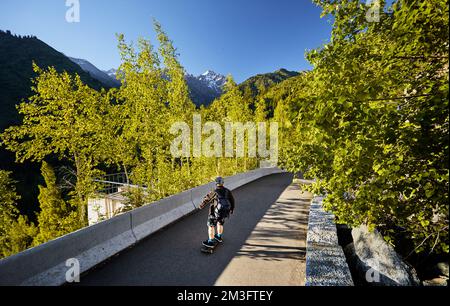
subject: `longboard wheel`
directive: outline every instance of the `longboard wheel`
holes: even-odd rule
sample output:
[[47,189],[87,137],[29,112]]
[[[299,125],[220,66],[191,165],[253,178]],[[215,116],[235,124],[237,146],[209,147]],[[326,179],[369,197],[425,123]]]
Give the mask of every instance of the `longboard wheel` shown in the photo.
[[204,253],[213,254],[214,250],[215,249],[212,249],[204,247],[200,250]]

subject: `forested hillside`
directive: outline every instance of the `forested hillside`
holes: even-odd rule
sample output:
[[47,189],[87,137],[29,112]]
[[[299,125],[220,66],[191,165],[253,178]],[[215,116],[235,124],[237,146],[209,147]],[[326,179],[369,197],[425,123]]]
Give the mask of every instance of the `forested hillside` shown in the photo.
[[264,93],[270,88],[275,85],[280,83],[292,77],[299,75],[299,73],[294,71],[289,71],[285,69],[281,69],[271,73],[261,74],[254,76],[248,79],[241,84],[239,84],[239,87],[243,93],[247,96],[252,96],[254,97]]
[[[19,124],[21,120],[16,108],[22,99],[29,97],[32,93],[32,80],[36,75],[33,70],[32,66],[33,62],[42,67],[54,66],[58,72],[66,71],[71,74],[78,74],[84,83],[98,90],[103,87],[108,87],[90,76],[63,54],[57,51],[40,40],[33,36],[23,36],[14,35],[9,32],[0,31],[0,133],[9,126]],[[18,183],[17,187],[19,193],[23,196],[19,200],[21,210],[30,215],[37,206],[38,184],[41,178],[39,172],[39,166],[35,164],[28,162],[24,164],[18,164],[14,163],[14,154],[5,150],[4,147],[0,147],[0,169],[13,171],[14,178]]]
[[85,83],[93,88],[98,89],[105,86],[97,80],[93,78],[63,54],[52,48],[40,40],[33,36],[28,36],[22,37],[6,32],[0,30],[0,67],[3,67],[0,71],[0,131],[9,125],[19,123],[18,116],[15,106],[22,99],[28,97],[31,93],[31,81],[36,75],[33,71],[32,63],[35,62],[38,66],[43,67],[54,66],[58,72],[66,71],[71,74],[78,74]]

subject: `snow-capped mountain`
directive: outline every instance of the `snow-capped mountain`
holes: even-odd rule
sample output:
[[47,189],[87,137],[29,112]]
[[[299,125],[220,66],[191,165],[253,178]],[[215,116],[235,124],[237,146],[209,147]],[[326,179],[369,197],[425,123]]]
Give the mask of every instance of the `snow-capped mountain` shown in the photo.
[[[191,98],[196,105],[206,105],[210,104],[213,100],[221,96],[222,94],[223,87],[226,81],[226,77],[211,70],[207,70],[206,72],[198,76],[195,76],[191,74],[186,74],[185,78],[191,93]],[[106,74],[111,78],[116,79],[118,70],[113,68],[107,71],[102,71]]]
[[118,70],[113,68],[107,71],[102,71],[112,78],[116,79],[117,71]]
[[186,74],[185,78],[190,89],[191,93],[191,98],[196,105],[206,105],[210,104],[213,100],[221,96],[223,91],[223,87],[226,81],[226,77],[211,70],[207,70],[206,72],[198,76],[194,76],[190,74]]
[[226,77],[220,74],[218,74],[211,70],[207,70],[206,72],[197,77],[200,81],[205,83],[208,87],[216,91],[221,94],[222,92],[223,87],[226,81]]
[[88,73],[94,78],[100,81],[106,85],[112,87],[116,87],[120,86],[120,82],[115,78],[115,75],[113,76],[100,70],[88,61],[83,59],[68,57],[71,61],[79,65],[82,69],[83,70]]

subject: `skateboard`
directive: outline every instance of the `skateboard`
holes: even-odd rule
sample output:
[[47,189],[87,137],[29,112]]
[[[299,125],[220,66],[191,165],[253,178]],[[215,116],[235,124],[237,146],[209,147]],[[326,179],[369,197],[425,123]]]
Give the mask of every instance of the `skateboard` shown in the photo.
[[209,254],[213,254],[218,245],[222,244],[221,243],[217,241],[215,241],[214,246],[211,248],[207,247],[203,245],[202,244],[201,251],[201,252]]

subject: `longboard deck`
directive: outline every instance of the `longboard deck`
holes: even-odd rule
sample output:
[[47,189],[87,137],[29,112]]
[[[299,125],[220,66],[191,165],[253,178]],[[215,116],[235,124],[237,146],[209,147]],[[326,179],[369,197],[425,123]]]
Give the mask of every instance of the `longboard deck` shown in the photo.
[[201,252],[209,254],[213,254],[215,250],[220,243],[219,242],[215,242],[215,243],[214,247],[210,248],[202,245],[201,250]]

